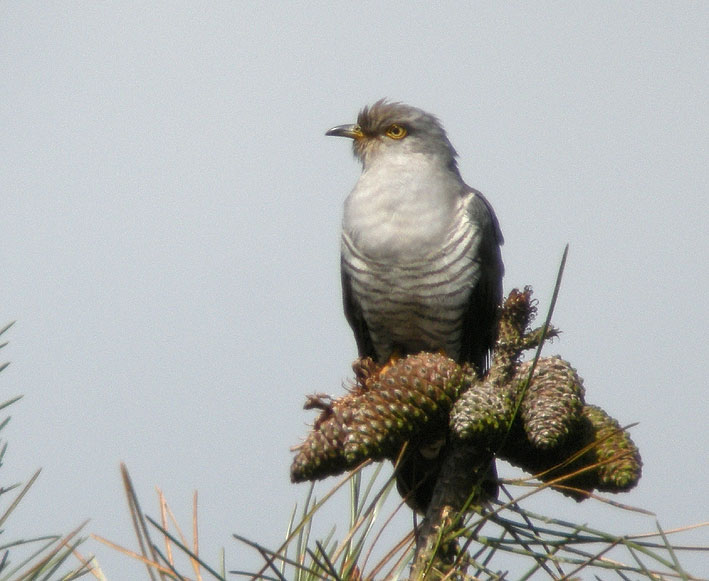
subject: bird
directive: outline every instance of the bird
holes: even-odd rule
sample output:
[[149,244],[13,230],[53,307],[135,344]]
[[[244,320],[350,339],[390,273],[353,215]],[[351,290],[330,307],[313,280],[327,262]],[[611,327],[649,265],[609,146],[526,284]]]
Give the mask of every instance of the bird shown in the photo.
[[[334,126],[325,135],[350,138],[363,171],[344,203],[341,238],[341,279],[344,314],[353,332],[360,358],[369,357],[383,366],[401,357],[423,351],[443,353],[460,364],[471,364],[481,377],[487,370],[495,340],[502,293],[503,264],[500,250],[504,241],[495,212],[483,194],[466,184],[461,177],[455,150],[437,116],[406,104],[382,99],[360,110],[356,123]],[[398,468],[397,486],[409,505],[423,512],[431,499],[447,436],[445,432],[421,437],[407,451]],[[496,492],[496,484],[487,485],[489,496]],[[496,480],[493,462],[489,479]]]

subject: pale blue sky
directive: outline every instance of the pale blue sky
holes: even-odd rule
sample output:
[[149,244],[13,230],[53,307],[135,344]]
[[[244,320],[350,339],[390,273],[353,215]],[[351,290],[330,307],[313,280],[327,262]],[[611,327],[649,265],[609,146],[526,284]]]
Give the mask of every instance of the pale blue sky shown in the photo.
[[[460,155],[460,168],[467,183],[483,191],[496,209],[504,234],[505,290],[530,283],[543,306],[549,301],[563,245],[571,251],[554,321],[564,333],[545,353],[562,353],[585,379],[588,401],[599,404],[625,424],[641,422],[632,432],[646,464],[639,488],[615,499],[654,511],[665,529],[709,519],[706,415],[707,248],[709,4],[704,2],[378,3],[126,2],[2,2],[0,8],[0,325],[17,318],[1,359],[13,362],[0,376],[0,400],[25,394],[13,408],[1,484],[24,480],[40,466],[42,475],[7,527],[8,538],[66,531],[90,517],[88,530],[131,545],[130,523],[120,488],[118,461],[127,461],[146,509],[157,515],[153,486],[163,487],[178,515],[187,518],[193,488],[200,491],[203,556],[213,563],[224,545],[229,568],[248,567],[256,558],[229,537],[234,531],[275,548],[292,507],[306,491],[288,482],[290,451],[314,416],[300,409],[306,392],[340,392],[356,350],[340,306],[338,242],[341,206],[359,171],[346,143],[323,136],[332,125],[353,121],[360,106],[385,96],[427,109],[440,117]],[[530,507],[622,532],[650,531],[654,522],[594,504],[586,506],[546,494]],[[95,551],[109,579],[128,579],[141,568],[91,541],[83,552]],[[681,541],[709,544],[707,531],[686,535]],[[686,556],[695,565],[706,557]]]

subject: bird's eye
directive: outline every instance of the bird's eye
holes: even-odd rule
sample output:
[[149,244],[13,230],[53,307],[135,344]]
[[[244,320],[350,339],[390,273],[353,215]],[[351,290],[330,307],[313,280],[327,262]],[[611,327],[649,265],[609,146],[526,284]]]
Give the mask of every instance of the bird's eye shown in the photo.
[[398,140],[403,139],[407,134],[406,128],[402,126],[397,124],[393,124],[387,129],[386,134],[390,138]]

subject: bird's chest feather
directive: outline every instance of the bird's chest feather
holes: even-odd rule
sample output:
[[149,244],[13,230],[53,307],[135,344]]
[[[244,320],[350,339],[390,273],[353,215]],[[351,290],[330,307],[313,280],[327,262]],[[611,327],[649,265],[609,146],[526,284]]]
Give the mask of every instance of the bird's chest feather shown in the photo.
[[406,188],[394,188],[390,191],[358,185],[347,200],[342,238],[342,267],[352,284],[352,293],[367,312],[379,311],[407,317],[412,310],[424,316],[461,308],[467,301],[476,266],[471,258],[478,236],[476,230],[470,228],[463,199],[456,194],[455,204],[431,191],[418,189],[423,183],[408,182]]
[[443,176],[427,172],[413,173],[404,171],[394,172],[373,170],[364,174],[346,201],[343,222],[343,232],[362,255],[373,261],[394,267],[422,260],[439,251],[449,236],[459,200],[454,184],[443,192],[439,191]]

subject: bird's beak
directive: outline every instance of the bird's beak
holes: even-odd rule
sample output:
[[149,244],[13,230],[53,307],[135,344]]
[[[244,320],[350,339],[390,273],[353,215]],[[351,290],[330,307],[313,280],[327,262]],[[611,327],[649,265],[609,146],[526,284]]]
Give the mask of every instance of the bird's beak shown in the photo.
[[364,135],[361,129],[358,125],[354,124],[344,125],[336,126],[328,130],[325,134],[327,136],[335,136],[346,137],[354,139],[361,139]]

